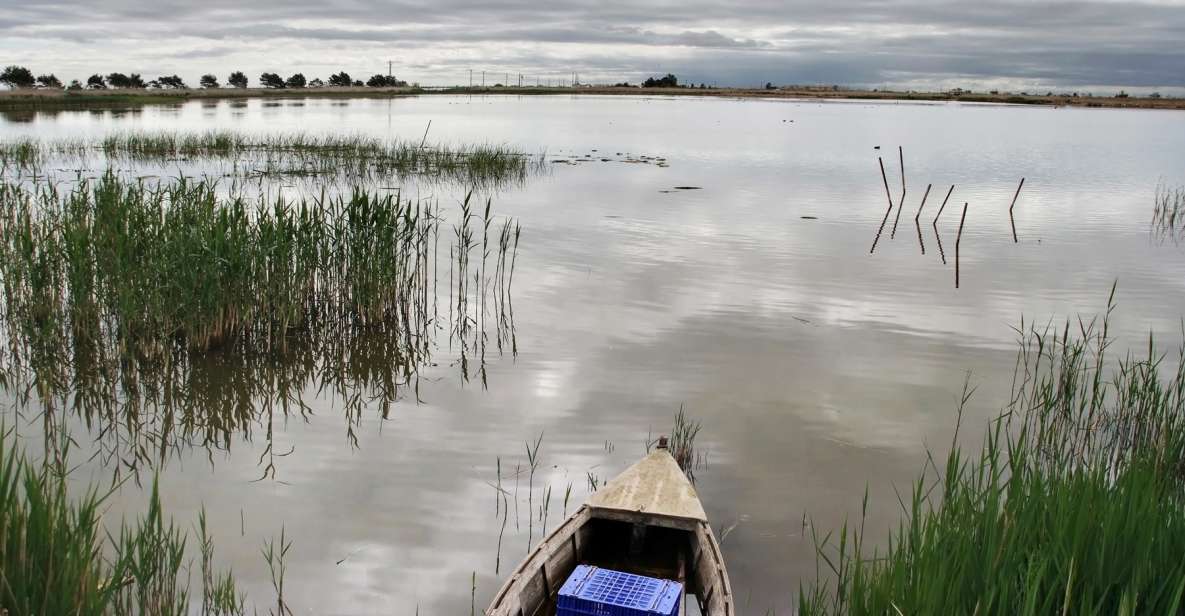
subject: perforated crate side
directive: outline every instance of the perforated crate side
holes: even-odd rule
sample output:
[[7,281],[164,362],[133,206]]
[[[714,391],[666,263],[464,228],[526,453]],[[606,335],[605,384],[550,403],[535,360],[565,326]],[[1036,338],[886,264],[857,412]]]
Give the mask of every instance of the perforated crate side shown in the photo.
[[683,592],[683,585],[677,582],[642,576],[580,564],[573,572],[560,590],[557,603],[557,616],[674,616],[678,611]]

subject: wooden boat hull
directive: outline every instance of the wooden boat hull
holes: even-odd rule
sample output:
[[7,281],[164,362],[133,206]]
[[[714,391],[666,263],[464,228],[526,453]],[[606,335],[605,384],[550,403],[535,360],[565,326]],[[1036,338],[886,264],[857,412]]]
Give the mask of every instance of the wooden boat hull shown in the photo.
[[[653,577],[676,580],[684,583],[689,596],[694,596],[704,616],[736,616],[731,586],[717,539],[703,514],[693,490],[676,498],[655,499],[656,490],[686,490],[676,482],[687,481],[680,471],[678,479],[671,477],[665,459],[652,455],[604,486],[600,492],[547,536],[509,576],[485,613],[489,616],[547,616],[554,614],[556,595],[577,564],[590,564]],[[696,500],[694,504],[687,502],[687,494]],[[664,450],[659,455],[669,457]]]

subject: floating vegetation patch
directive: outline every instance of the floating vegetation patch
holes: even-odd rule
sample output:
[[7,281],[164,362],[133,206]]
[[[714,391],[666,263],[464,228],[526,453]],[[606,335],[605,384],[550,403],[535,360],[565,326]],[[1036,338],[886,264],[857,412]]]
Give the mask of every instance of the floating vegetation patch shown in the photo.
[[581,154],[574,153],[555,157],[550,160],[550,163],[576,166],[583,163],[598,162],[618,162],[630,164],[654,165],[663,168],[669,167],[669,163],[665,157],[645,155],[636,155],[629,153],[617,152],[612,156],[605,154],[597,154],[598,150],[594,149],[589,153]]
[[407,387],[418,391],[419,373],[431,365],[438,332],[445,333],[465,380],[479,375],[484,383],[486,349],[517,353],[510,296],[521,228],[512,219],[495,220],[489,200],[479,215],[466,196],[460,219],[451,233],[438,204],[356,189],[343,197],[257,201],[221,194],[216,183],[184,179],[162,183],[127,181],[111,172],[63,191],[47,181],[32,187],[0,181],[0,281],[4,295],[0,324],[6,353],[0,358],[0,385],[16,395],[19,407],[44,412],[49,433],[63,428],[58,410],[70,409],[96,427],[109,459],[137,471],[141,462],[164,461],[172,448],[196,442],[209,447],[228,447],[231,433],[250,435],[250,427],[261,420],[271,441],[270,417],[310,411],[301,398],[306,389],[330,389],[344,400],[350,439],[363,407],[378,406],[383,417]]

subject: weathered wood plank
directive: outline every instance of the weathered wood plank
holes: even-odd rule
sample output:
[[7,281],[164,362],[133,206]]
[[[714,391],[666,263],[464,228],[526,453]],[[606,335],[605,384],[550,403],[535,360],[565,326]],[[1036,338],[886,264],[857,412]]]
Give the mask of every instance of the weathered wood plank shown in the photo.
[[678,520],[706,521],[707,517],[694,488],[674,459],[666,449],[657,449],[610,481],[590,497],[588,505],[599,513],[624,512],[657,516],[656,520],[661,526],[663,521]]

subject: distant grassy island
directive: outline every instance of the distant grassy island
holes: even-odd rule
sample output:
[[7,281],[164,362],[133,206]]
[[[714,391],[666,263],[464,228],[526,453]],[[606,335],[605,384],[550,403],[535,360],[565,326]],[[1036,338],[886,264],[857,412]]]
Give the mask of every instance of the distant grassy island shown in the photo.
[[256,98],[390,97],[445,94],[458,95],[566,95],[701,96],[747,98],[881,100],[966,102],[1107,108],[1185,109],[1185,98],[1169,97],[1137,97],[1124,94],[1105,96],[995,92],[976,92],[960,90],[933,92],[852,89],[832,86],[791,86],[756,88],[599,86],[528,86],[420,87],[416,86],[374,87],[356,85],[288,88],[204,88],[69,90],[53,89],[16,89],[0,91],[0,110],[72,107],[104,107],[206,100]]

